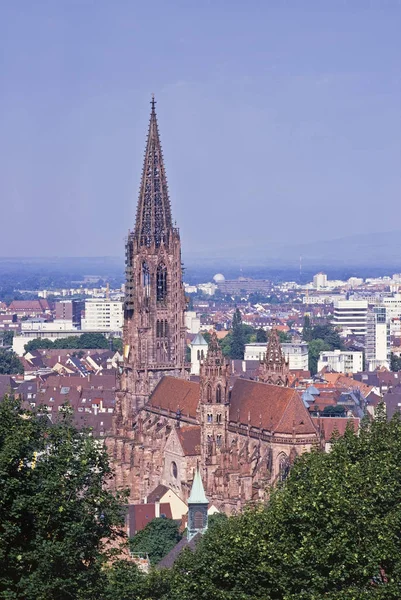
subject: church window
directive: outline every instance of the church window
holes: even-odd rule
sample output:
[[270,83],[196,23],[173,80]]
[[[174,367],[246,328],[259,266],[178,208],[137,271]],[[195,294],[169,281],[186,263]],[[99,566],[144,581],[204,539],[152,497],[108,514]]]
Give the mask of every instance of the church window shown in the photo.
[[221,423],[221,419],[222,415],[220,413],[216,415],[216,421],[217,423]]
[[286,479],[289,473],[289,467],[290,467],[288,458],[283,452],[279,457],[279,479],[282,483]]
[[207,388],[207,402],[210,403],[212,402],[212,389],[210,385],[208,385]]
[[212,423],[213,419],[213,415],[209,413],[207,416],[207,421],[208,423]]
[[200,360],[201,356],[200,354],[200,350],[198,350],[197,353],[197,360]]
[[220,447],[222,443],[222,437],[221,435],[217,435],[216,438],[216,443],[218,447]]
[[149,268],[146,262],[144,262],[142,266],[142,270],[143,286],[145,292],[145,296],[148,297],[150,296],[150,275]]
[[157,269],[156,280],[156,287],[157,301],[159,302],[165,300],[167,295],[167,270],[164,264],[160,264]]
[[178,470],[176,462],[172,461],[171,464],[171,474],[176,480],[178,476]]
[[200,511],[196,511],[194,517],[194,529],[203,529],[204,517],[203,513]]
[[204,357],[204,352],[205,351],[201,350],[201,358],[203,361]]
[[220,404],[221,402],[221,387],[222,386],[218,385],[216,391],[216,403]]

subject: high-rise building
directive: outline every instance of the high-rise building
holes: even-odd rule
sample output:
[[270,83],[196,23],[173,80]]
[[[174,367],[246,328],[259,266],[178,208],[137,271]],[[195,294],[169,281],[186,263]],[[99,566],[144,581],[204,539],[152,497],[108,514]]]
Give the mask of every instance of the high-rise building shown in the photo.
[[389,346],[390,326],[387,317],[386,307],[378,306],[368,312],[367,319],[367,331],[365,341],[365,354],[368,370],[373,371],[379,367],[384,367],[389,368]]
[[321,272],[313,276],[313,287],[318,290],[323,288],[327,288],[327,275]]
[[162,151],[158,129],[154,99],[152,99],[150,121],[134,230],[129,231],[126,246],[126,278],[124,312],[124,362],[121,380],[121,394],[122,409],[126,419],[131,414],[133,409],[143,405],[163,375],[186,378],[189,368],[185,363],[185,340],[186,330],[184,320],[186,304],[182,279],[181,247],[179,230],[173,223]]
[[95,299],[85,301],[85,318],[82,319],[82,330],[98,331],[110,331],[119,332],[123,326],[123,306],[121,301],[111,301],[103,299]]
[[330,351],[324,351],[320,352],[319,358],[317,366],[317,370],[320,371],[325,367],[330,372],[347,373],[356,373],[363,370],[363,352],[359,351],[342,351],[338,349]]
[[366,335],[366,323],[368,304],[367,300],[339,300],[334,302],[334,308],[333,325],[353,334],[362,336]]

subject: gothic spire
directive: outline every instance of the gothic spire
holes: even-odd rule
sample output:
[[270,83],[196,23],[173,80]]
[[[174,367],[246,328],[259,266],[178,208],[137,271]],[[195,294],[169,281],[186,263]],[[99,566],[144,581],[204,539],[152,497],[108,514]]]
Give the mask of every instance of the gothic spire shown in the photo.
[[265,356],[260,366],[258,377],[260,381],[271,384],[288,386],[289,378],[289,366],[281,346],[277,329],[273,327],[270,334]]
[[286,364],[286,360],[281,346],[279,337],[277,329],[273,327],[270,334],[267,346],[266,354],[264,360],[267,365],[274,368],[280,368]]
[[150,246],[154,244],[157,248],[162,242],[167,244],[172,226],[172,220],[168,189],[161,145],[159,135],[155,106],[156,103],[152,95],[150,120],[140,189],[135,228],[135,235],[140,246]]

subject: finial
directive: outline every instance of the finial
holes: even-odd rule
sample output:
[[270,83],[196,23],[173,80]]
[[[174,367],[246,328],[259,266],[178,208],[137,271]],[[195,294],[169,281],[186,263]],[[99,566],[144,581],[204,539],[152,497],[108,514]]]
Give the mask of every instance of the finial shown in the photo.
[[156,112],[155,111],[155,103],[156,105],[155,96],[153,92],[152,94],[152,99],[151,101],[152,113]]

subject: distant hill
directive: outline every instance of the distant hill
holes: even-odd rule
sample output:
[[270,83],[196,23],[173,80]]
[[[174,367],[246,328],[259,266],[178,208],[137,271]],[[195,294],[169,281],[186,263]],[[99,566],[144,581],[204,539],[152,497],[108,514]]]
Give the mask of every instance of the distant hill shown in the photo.
[[362,234],[329,240],[318,240],[301,244],[289,244],[284,242],[279,244],[250,244],[246,246],[222,248],[212,254],[206,250],[201,253],[184,253],[184,260],[190,264],[217,264],[224,265],[240,261],[242,265],[260,265],[282,267],[293,266],[298,263],[301,255],[304,268],[315,266],[319,268],[354,266],[390,267],[401,271],[401,231],[393,231],[385,233]]

